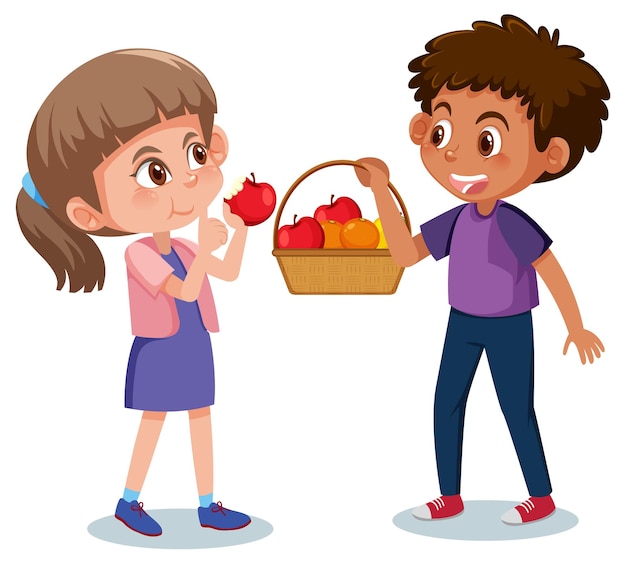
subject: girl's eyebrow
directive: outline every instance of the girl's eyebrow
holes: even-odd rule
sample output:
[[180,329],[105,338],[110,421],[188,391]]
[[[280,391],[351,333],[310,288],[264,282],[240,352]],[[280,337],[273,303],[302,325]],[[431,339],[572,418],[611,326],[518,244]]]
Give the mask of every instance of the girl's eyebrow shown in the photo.
[[182,147],[184,149],[188,143],[190,139],[195,138],[200,138],[198,134],[194,131],[191,131],[186,134],[183,140]]
[[146,153],[161,153],[163,152],[154,147],[150,146],[147,146],[140,148],[135,154],[132,160],[133,165],[136,162],[139,157]]

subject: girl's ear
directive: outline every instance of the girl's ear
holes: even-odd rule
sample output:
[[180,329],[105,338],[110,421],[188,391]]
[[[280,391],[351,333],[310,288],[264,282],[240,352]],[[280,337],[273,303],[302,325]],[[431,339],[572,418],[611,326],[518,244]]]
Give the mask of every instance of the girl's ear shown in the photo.
[[544,153],[546,158],[545,166],[548,173],[553,174],[561,172],[565,167],[569,161],[571,151],[568,143],[565,139],[558,137],[554,137],[550,139],[547,149]]
[[218,126],[214,124],[209,147],[209,156],[218,167],[222,165],[228,154],[228,140],[224,131]]
[[421,145],[426,138],[427,133],[430,127],[432,120],[431,116],[425,113],[417,113],[410,122],[409,131],[411,139],[416,145]]
[[85,202],[82,198],[75,196],[69,200],[66,206],[66,213],[70,221],[77,227],[82,230],[90,232],[99,230],[105,226],[102,214]]

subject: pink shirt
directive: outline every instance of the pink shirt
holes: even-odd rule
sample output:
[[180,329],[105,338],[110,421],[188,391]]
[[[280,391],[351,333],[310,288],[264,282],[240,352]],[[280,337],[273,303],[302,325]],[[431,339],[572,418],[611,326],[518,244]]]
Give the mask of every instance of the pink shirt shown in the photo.
[[[179,320],[174,299],[161,290],[164,283],[173,272],[173,268],[162,258],[152,237],[146,237],[132,243],[127,249],[125,255],[127,269],[132,333],[137,336],[159,338],[170,336],[176,333],[179,327]],[[204,326],[209,332],[219,332],[219,327],[213,295],[207,277],[202,284],[197,301]],[[187,239],[171,239],[171,245],[188,271],[199,248],[196,244]]]

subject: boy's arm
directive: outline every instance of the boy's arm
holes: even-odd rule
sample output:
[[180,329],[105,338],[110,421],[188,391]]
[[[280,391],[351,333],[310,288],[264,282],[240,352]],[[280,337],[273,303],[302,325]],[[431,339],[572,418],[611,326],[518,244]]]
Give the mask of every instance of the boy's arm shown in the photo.
[[594,356],[599,358],[605,347],[597,336],[583,327],[582,318],[574,294],[565,274],[553,253],[548,249],[532,264],[546,284],[554,299],[561,313],[568,331],[568,336],[564,345],[563,354],[566,353],[571,342],[577,347],[581,361],[584,365],[588,359],[590,363],[594,363]]
[[374,197],[387,243],[391,254],[395,262],[401,266],[408,267],[431,255],[420,232],[413,238],[399,212],[394,199],[388,187],[389,177],[388,167],[381,161],[373,158],[365,158],[359,160],[355,170],[360,182],[364,185],[371,187]]

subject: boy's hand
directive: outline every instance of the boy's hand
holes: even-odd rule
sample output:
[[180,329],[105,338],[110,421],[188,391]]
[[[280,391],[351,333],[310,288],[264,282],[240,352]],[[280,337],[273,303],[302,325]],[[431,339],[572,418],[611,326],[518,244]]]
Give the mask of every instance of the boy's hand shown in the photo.
[[205,254],[209,254],[220,247],[225,244],[228,238],[228,231],[225,224],[215,218],[210,218],[205,215],[199,217],[198,234],[198,243],[201,251]]
[[571,343],[575,345],[578,350],[581,362],[585,365],[587,358],[591,364],[594,362],[594,356],[599,358],[601,354],[605,350],[603,345],[599,338],[593,333],[585,329],[583,329],[575,333],[570,333],[567,338],[564,346],[563,353],[565,355]]
[[386,164],[380,159],[368,157],[369,158],[363,158],[358,160],[355,169],[356,174],[359,180],[364,186],[372,188],[373,191],[383,190],[387,190],[389,179],[389,170]]

